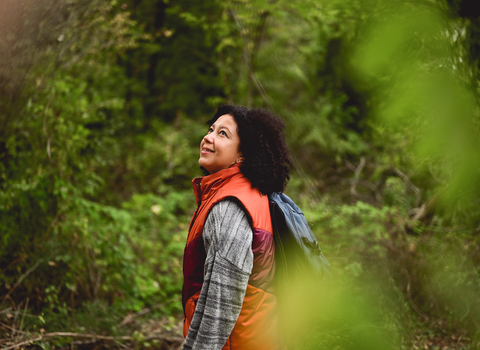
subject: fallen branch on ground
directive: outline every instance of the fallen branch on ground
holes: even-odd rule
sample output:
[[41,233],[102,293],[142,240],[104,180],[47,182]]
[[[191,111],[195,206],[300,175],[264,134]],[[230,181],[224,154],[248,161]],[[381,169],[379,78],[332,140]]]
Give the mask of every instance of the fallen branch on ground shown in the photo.
[[[117,341],[121,340],[126,341],[137,341],[138,339],[134,337],[128,336],[107,336],[91,334],[83,334],[71,332],[54,332],[40,335],[11,345],[7,347],[3,347],[2,350],[8,350],[16,348],[24,345],[43,340],[51,338],[62,337],[82,338],[86,338],[95,340]],[[182,342],[184,338],[176,337],[169,337],[158,335],[160,336],[154,336],[144,337],[145,341],[158,339],[159,340],[171,342]]]

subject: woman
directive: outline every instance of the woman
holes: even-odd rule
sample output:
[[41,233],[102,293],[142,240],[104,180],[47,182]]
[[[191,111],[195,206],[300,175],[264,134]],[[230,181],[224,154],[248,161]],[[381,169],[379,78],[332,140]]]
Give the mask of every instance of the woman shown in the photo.
[[185,314],[184,329],[185,342],[182,349],[241,349],[268,350],[281,348],[276,339],[274,310],[276,301],[271,291],[275,269],[273,236],[267,194],[283,191],[289,179],[290,158],[283,133],[284,123],[271,112],[256,109],[248,110],[243,107],[227,105],[220,106],[210,122],[207,135],[201,140],[199,164],[209,175],[193,179],[193,186],[197,202],[197,208],[191,222],[184,257],[184,282],[182,300]]

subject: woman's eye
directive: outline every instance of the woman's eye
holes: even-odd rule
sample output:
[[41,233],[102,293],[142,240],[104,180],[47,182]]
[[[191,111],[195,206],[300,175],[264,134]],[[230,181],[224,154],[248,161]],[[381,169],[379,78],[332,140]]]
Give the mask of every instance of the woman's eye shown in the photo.
[[220,130],[220,134],[225,135],[223,136],[227,136],[226,132],[222,130],[221,132]]
[[209,133],[213,132],[213,128],[210,127],[208,130],[208,134]]

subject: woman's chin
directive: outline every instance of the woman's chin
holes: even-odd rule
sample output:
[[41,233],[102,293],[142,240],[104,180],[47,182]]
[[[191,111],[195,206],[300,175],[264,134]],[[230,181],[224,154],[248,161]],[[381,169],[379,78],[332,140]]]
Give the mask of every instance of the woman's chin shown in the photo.
[[209,174],[211,174],[210,167],[208,167],[208,163],[203,160],[205,159],[200,158],[198,162],[199,165],[201,169],[205,172],[205,171]]
[[206,164],[205,160],[201,157],[200,157],[198,161],[198,163],[201,167],[206,168],[206,166],[208,166],[208,164]]

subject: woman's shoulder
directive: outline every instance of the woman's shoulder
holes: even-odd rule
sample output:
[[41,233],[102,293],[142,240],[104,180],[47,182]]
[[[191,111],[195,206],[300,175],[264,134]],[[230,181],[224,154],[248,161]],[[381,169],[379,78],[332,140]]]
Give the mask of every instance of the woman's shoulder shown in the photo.
[[229,236],[242,236],[247,239],[251,235],[252,229],[249,217],[245,209],[239,201],[234,198],[226,198],[213,206],[207,217],[205,228],[212,232],[209,234],[219,236],[215,239],[219,241],[226,240],[230,240]]
[[251,269],[250,263],[244,266],[246,262],[245,257],[252,254],[251,249],[253,238],[253,231],[248,216],[240,204],[233,199],[225,199],[215,204],[208,216],[204,229],[204,237],[207,241],[206,247],[213,246],[220,256],[243,269]]
[[245,208],[239,199],[235,197],[227,197],[214,204],[209,214],[211,214],[220,218],[225,217],[229,217],[241,215],[245,215],[246,213]]

